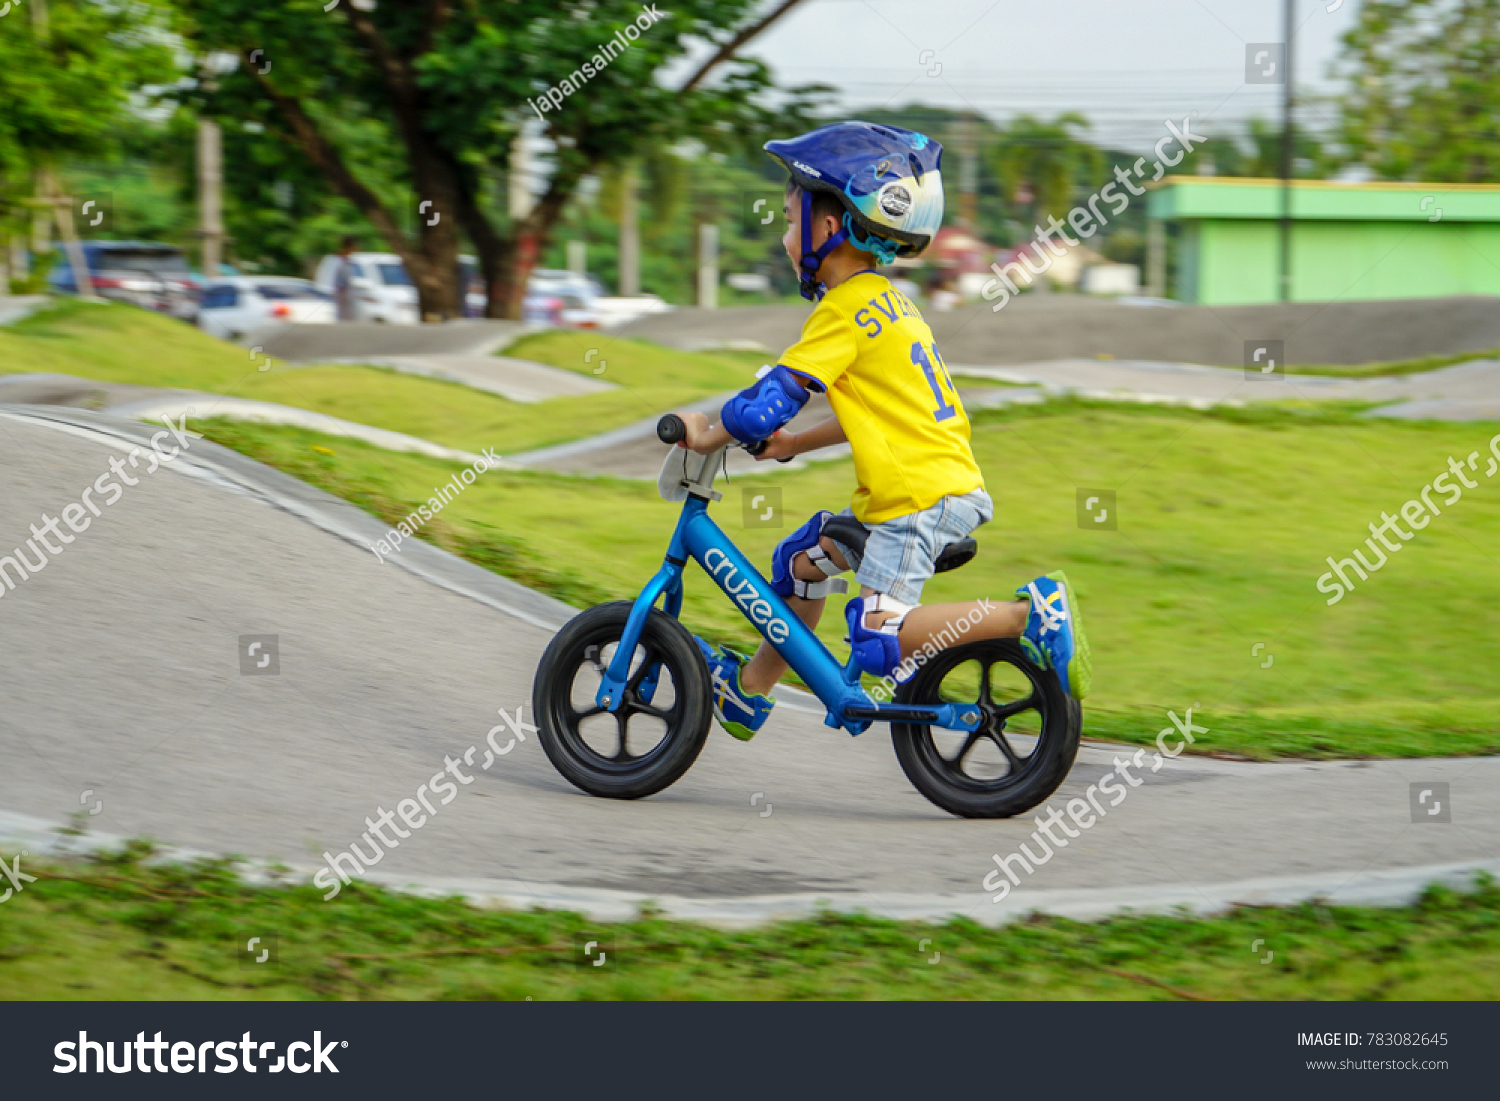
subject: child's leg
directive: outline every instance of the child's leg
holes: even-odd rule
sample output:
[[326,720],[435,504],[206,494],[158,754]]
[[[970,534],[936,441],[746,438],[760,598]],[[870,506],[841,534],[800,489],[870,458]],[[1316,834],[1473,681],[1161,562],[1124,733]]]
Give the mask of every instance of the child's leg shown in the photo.
[[[769,642],[763,640],[754,655],[740,670],[740,684],[746,691],[761,695],[769,693],[790,668]],[[793,595],[785,598],[788,605],[801,621],[810,628],[816,628],[824,609],[826,598],[806,599]],[[796,555],[792,561],[794,576],[803,581],[823,581],[827,576],[803,552]],[[832,540],[825,536],[818,541],[824,552],[842,571],[849,568],[847,560]]]
[[[931,641],[935,649],[943,649],[960,639],[965,642],[986,639],[1019,637],[1024,629],[1029,612],[1029,602],[1022,600],[1002,602],[982,601],[917,606],[905,616],[898,635],[903,659],[909,657]],[[865,618],[865,626],[875,629],[896,613],[871,611]],[[875,595],[875,590],[863,585],[860,594],[868,599]],[[961,630],[957,626],[961,620],[973,625]]]

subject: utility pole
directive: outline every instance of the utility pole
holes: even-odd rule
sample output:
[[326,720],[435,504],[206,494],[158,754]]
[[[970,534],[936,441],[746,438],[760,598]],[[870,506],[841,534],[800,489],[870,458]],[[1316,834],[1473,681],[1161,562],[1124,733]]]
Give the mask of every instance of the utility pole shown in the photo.
[[1293,65],[1294,7],[1293,0],[1284,0],[1284,54],[1285,76],[1283,102],[1283,127],[1281,157],[1281,172],[1282,180],[1279,261],[1279,299],[1284,302],[1291,301],[1292,190],[1294,129],[1293,114],[1293,89],[1294,69]]
[[698,306],[703,309],[717,309],[718,257],[719,234],[717,225],[704,223],[699,225]]
[[531,167],[531,151],[529,139],[524,124],[518,129],[511,146],[509,162],[509,212],[512,219],[518,222],[528,217],[532,211],[533,201],[529,186]]
[[974,116],[966,114],[958,122],[959,166],[959,189],[960,193],[959,224],[973,233],[977,226],[977,145]]
[[1148,212],[1146,244],[1146,294],[1151,297],[1167,297],[1165,257],[1166,247],[1164,223],[1161,218],[1152,218]]
[[198,123],[197,146],[199,203],[202,271],[206,281],[219,278],[224,232],[222,220],[222,141],[220,128],[216,122],[203,117]]
[[639,267],[640,257],[636,164],[628,161],[621,169],[621,188],[618,263],[618,293],[622,296],[634,296],[640,293]]

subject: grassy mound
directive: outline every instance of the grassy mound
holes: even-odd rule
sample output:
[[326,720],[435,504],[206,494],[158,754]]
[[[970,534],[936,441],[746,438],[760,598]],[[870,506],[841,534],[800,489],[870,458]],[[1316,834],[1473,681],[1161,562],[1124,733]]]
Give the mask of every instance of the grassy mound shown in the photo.
[[[1393,999],[1493,999],[1500,996],[1500,888],[1482,880],[1471,893],[1432,888],[1411,908],[1375,909],[1306,904],[1288,909],[1244,907],[1213,918],[1129,915],[1091,924],[1041,917],[993,930],[962,919],[931,925],[831,913],[734,932],[668,920],[648,910],[632,921],[605,925],[572,913],[477,908],[457,899],[426,899],[355,884],[329,903],[307,885],[248,886],[225,861],[184,866],[141,863],[149,849],[139,846],[85,862],[26,864],[37,880],[7,902],[0,928],[0,984],[9,999],[242,1000],[388,999],[419,1000],[824,999]],[[243,950],[252,936],[276,954],[259,965]],[[595,969],[582,954],[589,940],[604,946],[606,964]]]

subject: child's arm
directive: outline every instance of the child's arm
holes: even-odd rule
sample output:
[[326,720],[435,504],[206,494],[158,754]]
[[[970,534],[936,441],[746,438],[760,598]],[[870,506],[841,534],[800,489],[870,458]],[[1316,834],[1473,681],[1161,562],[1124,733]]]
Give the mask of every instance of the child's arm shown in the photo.
[[782,430],[770,438],[765,449],[755,456],[758,461],[770,459],[785,460],[812,451],[847,441],[847,437],[836,417],[831,417],[800,433],[792,433]]
[[[688,435],[677,445],[702,454],[709,454],[721,447],[741,441],[721,424],[713,424],[702,412],[681,412],[678,414],[684,422]],[[744,391],[734,402],[747,398],[757,399],[764,385],[775,385],[778,373],[805,391],[813,389],[815,385],[808,376],[789,372],[785,367],[778,367],[769,376],[769,382],[764,381]],[[783,424],[796,414],[794,409],[777,420]],[[798,408],[806,403],[807,395],[799,392],[800,396],[796,404]],[[772,440],[785,434],[779,430],[771,436]],[[846,438],[841,434],[831,442],[839,442]],[[827,446],[827,443],[817,443],[814,447]],[[763,450],[760,457],[767,455]],[[788,385],[784,380],[782,386]]]

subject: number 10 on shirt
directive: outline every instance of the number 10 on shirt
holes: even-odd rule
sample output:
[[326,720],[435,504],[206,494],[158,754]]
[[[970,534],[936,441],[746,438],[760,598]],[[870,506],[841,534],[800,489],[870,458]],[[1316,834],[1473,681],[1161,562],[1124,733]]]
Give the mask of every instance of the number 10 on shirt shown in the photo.
[[[941,371],[943,382],[946,382],[949,393],[957,394],[935,343],[931,345],[931,355],[929,359],[928,350],[919,342],[915,342],[911,349],[911,358],[913,363],[920,365],[938,404],[934,415],[936,421],[941,422],[954,416],[957,408],[945,399],[941,383],[936,372]],[[932,363],[936,360],[936,370]]]

